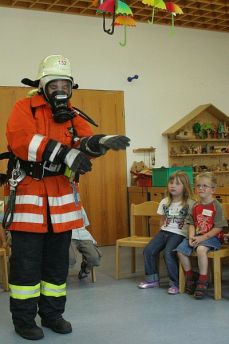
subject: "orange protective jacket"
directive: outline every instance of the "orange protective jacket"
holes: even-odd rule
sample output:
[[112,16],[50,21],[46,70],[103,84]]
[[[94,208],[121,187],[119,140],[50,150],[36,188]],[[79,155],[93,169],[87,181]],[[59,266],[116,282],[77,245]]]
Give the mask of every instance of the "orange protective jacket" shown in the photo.
[[[47,219],[47,210],[49,206],[51,220],[54,233],[62,232],[82,227],[83,223],[80,202],[75,203],[72,186],[68,178],[63,175],[43,177],[40,181],[27,176],[18,184],[16,191],[16,196],[15,209],[13,221],[9,228],[10,230],[43,233],[48,232]],[[42,95],[36,95],[30,98],[25,98],[20,100],[16,103],[8,120],[6,133],[8,142],[9,149],[19,158],[23,160],[37,162],[42,162],[42,155],[50,139],[55,140],[70,147],[74,147],[72,130],[69,130],[73,127],[79,138],[93,135],[91,128],[87,122],[78,115],[72,121],[68,121],[64,123],[56,123],[53,118],[51,109]],[[35,108],[34,115],[31,108]]]

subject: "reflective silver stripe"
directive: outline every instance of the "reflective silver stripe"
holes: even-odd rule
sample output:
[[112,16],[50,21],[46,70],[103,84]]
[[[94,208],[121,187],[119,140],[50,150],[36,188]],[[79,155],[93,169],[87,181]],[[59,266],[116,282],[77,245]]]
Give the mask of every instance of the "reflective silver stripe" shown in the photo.
[[48,202],[50,206],[62,206],[66,204],[75,203],[74,197],[73,194],[69,194],[59,197],[48,197]]
[[11,287],[10,289],[11,293],[19,294],[24,295],[32,295],[37,293],[40,292],[40,287],[36,289],[32,290],[21,290],[15,289]]
[[55,158],[55,157],[61,146],[61,143],[58,143],[58,141],[54,149],[53,150],[53,151],[49,158],[49,161],[53,162]]
[[36,223],[44,223],[44,220],[43,215],[36,214],[30,213],[14,213],[13,220],[13,222],[19,222]]
[[66,156],[64,160],[64,161],[68,167],[69,165],[70,169],[72,165],[77,156],[80,152],[79,150],[75,149],[71,149]]
[[28,161],[37,161],[36,155],[37,157],[37,152],[42,141],[45,137],[45,136],[38,134],[35,134],[30,142],[28,150]]
[[16,196],[16,200],[15,203],[18,204],[27,204],[36,205],[42,207],[43,205],[43,198],[38,196],[32,195],[19,195],[21,196]]
[[57,297],[66,296],[66,283],[65,283],[61,285],[57,285],[43,281],[41,281],[41,294],[45,295],[46,296],[50,296]]
[[34,286],[21,286],[9,284],[10,290],[10,295],[12,298],[19,299],[29,299],[35,297],[39,297],[40,295],[40,283]]
[[45,291],[55,294],[53,293],[58,294],[62,293],[66,291],[66,288],[64,287],[60,289],[49,288],[49,287],[43,285],[41,289],[41,293],[45,292]]
[[82,213],[80,209],[79,211],[75,211],[62,214],[51,214],[51,220],[53,224],[64,223],[66,223],[72,221],[77,220],[82,218]]

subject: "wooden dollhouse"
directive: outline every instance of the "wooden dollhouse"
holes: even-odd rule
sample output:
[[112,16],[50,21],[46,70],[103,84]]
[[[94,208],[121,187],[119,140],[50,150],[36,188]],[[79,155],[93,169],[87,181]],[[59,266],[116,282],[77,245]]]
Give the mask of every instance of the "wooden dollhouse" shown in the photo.
[[168,137],[168,156],[169,166],[193,166],[194,175],[203,171],[213,171],[217,176],[218,186],[229,186],[229,117],[224,113],[213,105],[211,104],[204,105],[200,105],[164,132],[161,134]]

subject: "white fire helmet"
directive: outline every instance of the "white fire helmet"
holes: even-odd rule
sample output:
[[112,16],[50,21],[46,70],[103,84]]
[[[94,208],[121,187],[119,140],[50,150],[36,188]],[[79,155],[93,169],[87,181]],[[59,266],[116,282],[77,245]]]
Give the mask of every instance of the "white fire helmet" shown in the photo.
[[43,59],[41,63],[40,64],[36,80],[40,80],[39,85],[39,90],[43,89],[44,91],[45,89],[46,84],[53,80],[61,79],[68,80],[72,83],[70,84],[73,85],[73,80],[70,63],[69,60],[61,55],[50,55]]

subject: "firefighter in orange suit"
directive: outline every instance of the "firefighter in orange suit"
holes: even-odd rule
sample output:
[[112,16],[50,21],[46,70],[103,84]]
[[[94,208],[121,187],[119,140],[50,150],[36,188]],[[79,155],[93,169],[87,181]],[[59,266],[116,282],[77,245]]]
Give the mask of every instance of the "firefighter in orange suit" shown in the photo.
[[35,318],[38,313],[41,318],[41,326],[49,328],[55,332],[64,334],[72,332],[71,324],[62,317],[65,308],[66,296],[66,282],[69,260],[69,247],[71,239],[71,230],[83,227],[83,222],[80,202],[75,202],[73,191],[77,188],[77,184],[73,186],[68,177],[70,171],[77,175],[90,171],[92,167],[91,159],[105,154],[108,149],[119,150],[129,146],[129,140],[126,136],[116,135],[94,135],[83,114],[74,109],[70,102],[72,88],[76,87],[73,81],[69,60],[61,55],[52,55],[45,58],[41,63],[36,80],[22,79],[23,84],[37,87],[37,94],[20,100],[15,104],[7,124],[7,132],[8,148],[13,154],[13,167],[9,181],[10,189],[4,224],[11,231],[12,243],[12,254],[10,260],[10,308],[15,330],[21,337],[32,340],[40,339],[44,336],[42,328],[36,325]]

